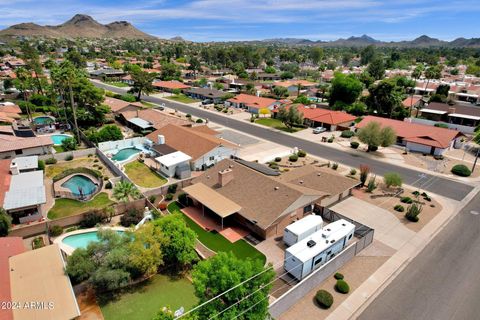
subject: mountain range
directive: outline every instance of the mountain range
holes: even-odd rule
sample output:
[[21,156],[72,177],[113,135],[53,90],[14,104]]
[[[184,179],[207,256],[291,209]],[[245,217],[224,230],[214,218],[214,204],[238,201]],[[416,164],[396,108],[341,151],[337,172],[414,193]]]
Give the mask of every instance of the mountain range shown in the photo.
[[[0,37],[19,37],[23,36],[32,37],[73,38],[106,38],[149,39],[153,40],[158,38],[141,31],[126,21],[118,21],[107,24],[102,24],[96,21],[90,16],[82,14],[76,14],[74,17],[62,24],[55,26],[43,26],[30,22],[17,24],[0,31]],[[389,42],[377,40],[367,35],[363,35],[359,37],[353,36],[345,39],[341,38],[333,41],[324,41],[320,40],[316,41],[298,38],[279,38],[262,40],[244,41],[240,43],[271,44],[296,45],[304,45],[328,47],[361,47],[370,45],[390,47],[480,47],[480,38],[458,38],[452,41],[444,41],[424,35],[410,41]],[[180,37],[175,37],[169,40],[180,42],[187,41]]]
[[90,15],[77,14],[69,20],[62,24],[54,26],[43,26],[30,22],[17,24],[0,31],[0,36],[11,37],[17,37],[21,36],[28,37],[40,37],[63,38],[116,38],[139,39],[155,39],[155,37],[141,31],[126,21],[117,21],[107,24],[102,24],[93,19]]

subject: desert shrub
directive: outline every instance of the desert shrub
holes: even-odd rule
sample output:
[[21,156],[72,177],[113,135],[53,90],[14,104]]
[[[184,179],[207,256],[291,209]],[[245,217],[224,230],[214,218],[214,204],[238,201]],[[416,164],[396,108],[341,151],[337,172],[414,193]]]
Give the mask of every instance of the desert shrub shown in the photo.
[[281,157],[275,157],[274,161],[276,162],[280,162],[281,161]]
[[370,178],[367,185],[367,192],[371,193],[372,192],[377,188],[376,180],[376,176],[374,176]]
[[154,203],[156,199],[156,196],[152,195],[148,197],[148,200],[152,203]]
[[326,141],[329,143],[333,143],[334,139],[333,137],[330,138]]
[[73,160],[74,157],[73,154],[69,154],[71,155],[67,155],[65,158],[65,161],[69,161]]
[[394,206],[394,210],[400,212],[404,212],[405,209],[404,208],[402,205],[399,204]]
[[165,200],[169,201],[172,200],[174,195],[171,193],[167,193],[165,197]]
[[403,203],[409,204],[413,203],[413,199],[407,196],[405,197],[403,197],[399,200]]
[[350,142],[350,144],[351,148],[356,149],[359,147],[359,143],[355,141],[354,141]]
[[334,162],[336,163],[333,163],[331,167],[333,170],[337,170],[339,165],[337,164],[339,163]]
[[80,227],[83,228],[90,228],[94,227],[99,223],[101,223],[104,219],[105,218],[101,215],[97,213],[93,212],[90,212],[86,214],[80,223]]
[[111,182],[109,181],[105,184],[105,188],[108,189],[112,189],[113,186]]
[[320,290],[316,292],[315,299],[319,305],[327,309],[331,307],[334,301],[333,297],[328,291],[324,290]]
[[294,162],[296,162],[298,160],[298,156],[295,154],[293,154],[289,156],[289,161]]
[[358,171],[354,168],[353,167],[350,171],[350,175],[353,176],[355,176],[357,172]]
[[338,280],[342,280],[344,279],[344,275],[341,273],[338,272],[334,274],[334,278]]
[[423,208],[420,204],[416,203],[412,203],[408,208],[406,213],[405,216],[408,220],[413,222],[417,222],[419,221],[419,217],[418,216],[421,212],[423,209]]
[[354,132],[349,130],[345,130],[344,132],[343,130],[340,136],[344,138],[350,138],[354,136]]
[[55,237],[56,237],[62,234],[63,232],[63,228],[61,226],[57,225],[54,225],[49,228],[49,230],[50,236]]
[[422,198],[424,199],[424,200],[428,202],[431,202],[432,199],[428,196],[426,196]]
[[435,123],[434,126],[437,127],[444,128],[448,128],[448,125],[445,123]]
[[103,179],[105,181],[107,181],[109,179],[108,176],[104,176]]
[[420,193],[419,191],[413,191],[412,194],[417,197],[421,194]]
[[350,290],[348,283],[344,280],[340,279],[341,280],[337,280],[335,287],[335,289],[339,292],[343,294],[347,294]]
[[131,209],[130,209],[121,216],[120,220],[120,224],[125,227],[130,227],[131,225],[135,225],[139,223],[142,220],[143,216],[143,212],[139,210]]
[[94,163],[98,163],[99,161],[99,159],[94,159],[93,161]]
[[306,157],[307,153],[303,150],[299,150],[297,153],[298,157]]
[[402,180],[401,176],[397,173],[393,172],[389,172],[384,175],[384,182],[387,188],[389,188],[392,186],[401,187],[402,185]]
[[272,169],[276,170],[279,169],[278,163],[277,165],[275,162],[271,162],[273,163],[269,163],[269,167]]
[[203,123],[203,120],[202,119],[198,119],[197,118],[196,123]]
[[187,206],[188,206],[188,197],[186,193],[182,193],[178,195],[178,200],[182,205]]
[[53,158],[49,158],[45,160],[45,164],[49,165],[54,164],[58,163],[57,162],[57,159]]
[[176,193],[177,187],[178,187],[177,184],[171,184],[173,185],[169,185],[168,188],[168,193],[169,193],[173,194]]
[[42,160],[38,160],[38,170],[45,170],[45,162]]
[[368,151],[374,152],[378,150],[378,146],[368,146]]
[[462,164],[459,164],[452,167],[451,172],[456,175],[463,177],[467,177],[471,175],[471,172],[469,168]]
[[45,245],[43,237],[39,236],[39,237],[34,238],[32,242],[32,246],[34,250],[37,249],[44,247]]
[[360,165],[360,176],[361,186],[363,187],[365,184],[367,180],[370,170],[370,168],[366,165]]

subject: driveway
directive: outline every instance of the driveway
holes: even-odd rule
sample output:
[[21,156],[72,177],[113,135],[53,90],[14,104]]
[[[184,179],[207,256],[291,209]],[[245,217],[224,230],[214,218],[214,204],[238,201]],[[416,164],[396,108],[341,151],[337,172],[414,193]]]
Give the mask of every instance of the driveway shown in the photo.
[[405,244],[410,239],[415,235],[415,232],[404,226],[394,214],[386,210],[354,197],[350,197],[329,209],[349,218],[359,222],[371,228],[375,229],[374,238],[379,241],[392,248],[397,250]]

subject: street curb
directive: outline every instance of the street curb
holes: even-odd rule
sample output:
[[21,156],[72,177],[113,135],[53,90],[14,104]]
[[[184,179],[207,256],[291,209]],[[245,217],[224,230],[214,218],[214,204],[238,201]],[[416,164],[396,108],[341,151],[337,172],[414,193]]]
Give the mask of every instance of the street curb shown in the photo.
[[[438,235],[477,194],[480,190],[480,186],[477,186],[460,202],[453,208],[454,213],[449,215],[434,231],[429,234],[419,234],[421,231],[410,241],[408,242],[390,258],[373,274],[367,280],[372,279],[376,286],[371,288],[368,292],[362,287],[366,282],[356,289],[353,294],[331,313],[326,319],[336,320],[341,319],[356,319],[383,291],[408,265],[414,258],[418,256],[434,237]],[[412,246],[411,242],[415,242],[418,238],[425,239],[429,241],[420,241],[420,244],[414,245],[413,251],[406,255],[403,253],[409,249],[408,245]],[[387,269],[396,266],[395,270],[390,273],[385,275],[381,275],[382,268]],[[347,303],[351,303],[347,306],[343,304]],[[432,220],[431,223],[436,220]]]

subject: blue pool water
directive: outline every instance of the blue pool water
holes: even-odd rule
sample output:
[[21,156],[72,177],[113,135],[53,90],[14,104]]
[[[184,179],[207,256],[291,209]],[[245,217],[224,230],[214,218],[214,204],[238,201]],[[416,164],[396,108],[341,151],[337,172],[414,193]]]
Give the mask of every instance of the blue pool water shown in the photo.
[[57,135],[52,135],[50,136],[55,146],[56,145],[61,145],[63,140],[64,140],[71,137],[70,135],[62,134],[55,134]]
[[41,116],[33,119],[33,122],[38,125],[42,125],[52,123],[54,122],[54,119],[50,117],[46,116]]
[[131,147],[133,148],[128,148],[122,149],[115,154],[112,158],[112,160],[121,161],[127,160],[128,159],[134,155],[139,153],[141,150]]
[[85,176],[81,175],[75,175],[62,184],[62,187],[68,188],[75,196],[82,196],[93,194],[97,188],[94,182],[89,178]]
[[[77,234],[65,237],[62,241],[64,243],[76,249],[79,248],[86,248],[90,242],[95,242],[99,240],[98,238],[97,231],[93,231],[91,232]],[[123,234],[123,231],[118,230],[115,232],[122,234]]]

